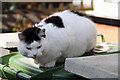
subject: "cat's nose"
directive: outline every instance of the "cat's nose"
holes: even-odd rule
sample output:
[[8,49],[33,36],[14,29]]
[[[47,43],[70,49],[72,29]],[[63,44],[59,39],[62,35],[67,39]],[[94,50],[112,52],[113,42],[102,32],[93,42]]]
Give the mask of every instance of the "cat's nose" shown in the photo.
[[32,55],[35,57],[36,57],[36,54]]

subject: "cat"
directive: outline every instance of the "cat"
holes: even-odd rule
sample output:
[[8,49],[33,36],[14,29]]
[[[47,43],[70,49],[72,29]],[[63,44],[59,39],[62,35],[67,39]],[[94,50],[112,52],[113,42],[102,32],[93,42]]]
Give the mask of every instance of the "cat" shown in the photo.
[[29,57],[27,58],[32,58],[34,59],[36,63],[38,63],[41,68],[41,66],[46,67],[54,67],[57,60],[58,61],[63,61],[67,58],[69,58],[81,56],[86,52],[88,52],[95,48],[96,44],[96,40],[97,32],[94,22],[88,17],[84,14],[69,10],[65,10],[65,11],[55,13],[42,20],[40,23],[36,24],[29,28],[18,34],[19,38],[19,40],[18,51],[24,56]]

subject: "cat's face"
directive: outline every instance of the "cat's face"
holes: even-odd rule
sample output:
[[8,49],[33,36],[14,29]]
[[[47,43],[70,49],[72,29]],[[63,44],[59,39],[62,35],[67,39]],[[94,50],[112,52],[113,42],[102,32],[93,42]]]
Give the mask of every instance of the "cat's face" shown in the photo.
[[39,57],[43,55],[43,51],[45,46],[44,45],[44,40],[46,36],[45,35],[45,29],[35,28],[37,27],[32,27],[27,29],[21,33],[17,34],[19,35],[19,39],[20,41],[18,46],[18,50],[22,55],[30,58],[34,58]]

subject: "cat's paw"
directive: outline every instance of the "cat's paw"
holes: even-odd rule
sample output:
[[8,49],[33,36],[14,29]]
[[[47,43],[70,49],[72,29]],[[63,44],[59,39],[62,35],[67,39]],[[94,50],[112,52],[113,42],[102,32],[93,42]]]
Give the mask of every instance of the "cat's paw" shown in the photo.
[[34,63],[37,64],[39,63],[34,59]]
[[55,62],[57,61],[52,61],[44,65],[45,68],[50,68],[55,66]]
[[44,68],[44,65],[38,64],[39,66],[39,68]]

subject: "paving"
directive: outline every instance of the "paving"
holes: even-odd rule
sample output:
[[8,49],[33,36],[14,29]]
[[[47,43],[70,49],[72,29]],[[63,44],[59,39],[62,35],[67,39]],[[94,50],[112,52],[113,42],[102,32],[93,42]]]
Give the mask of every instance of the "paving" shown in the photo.
[[10,50],[4,49],[0,47],[0,56],[2,56],[6,54],[9,54],[10,52]]
[[18,33],[4,33],[0,34],[0,47],[5,48],[14,48],[18,46],[18,40],[19,42],[18,37]]
[[69,71],[70,72],[84,77],[87,78],[91,79],[92,78],[118,78],[118,53],[114,54],[104,55],[95,56],[83,57],[71,58],[67,58],[65,62],[65,70]]

